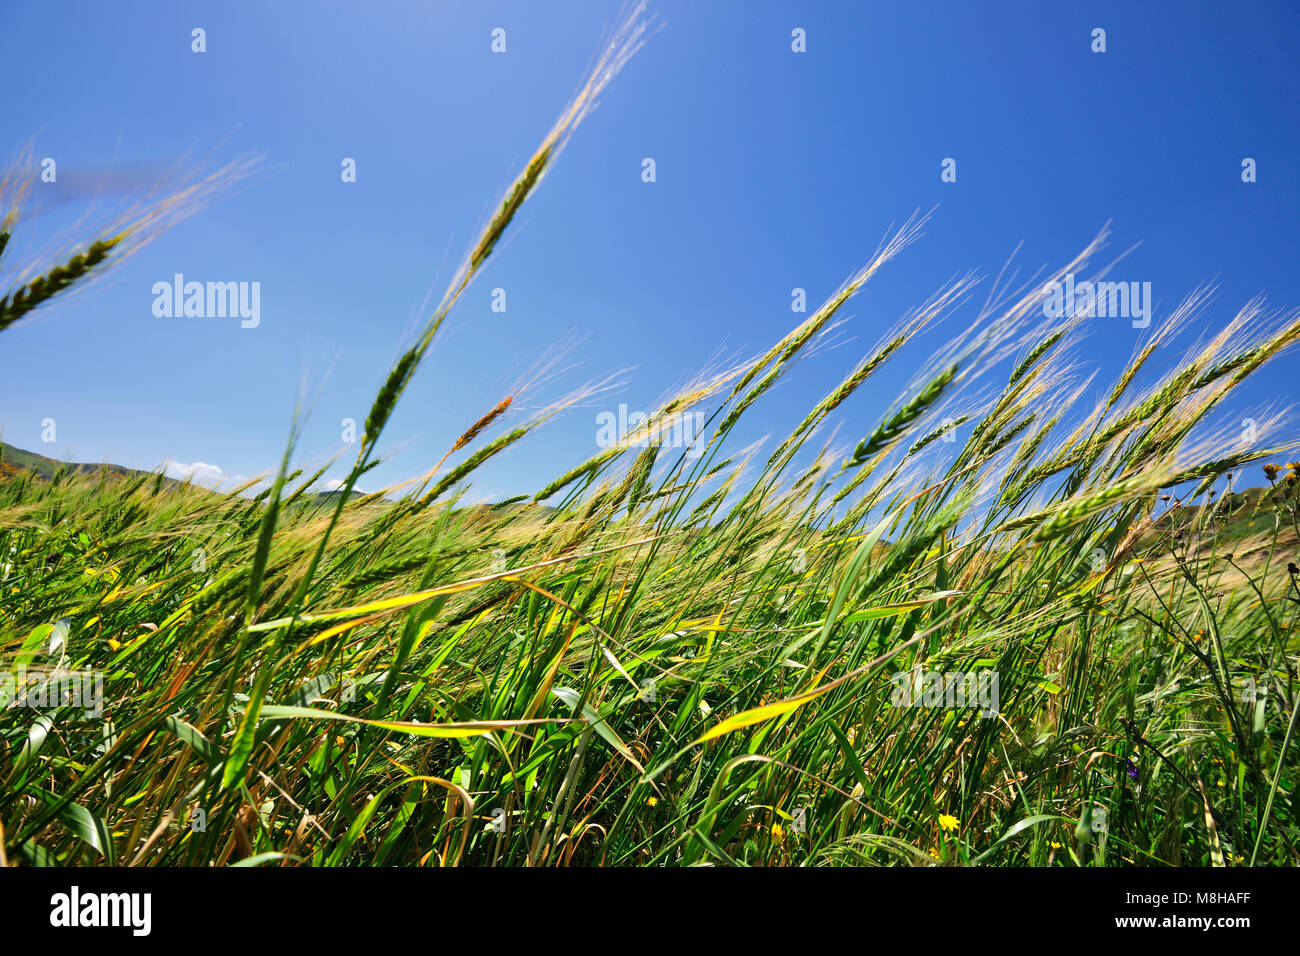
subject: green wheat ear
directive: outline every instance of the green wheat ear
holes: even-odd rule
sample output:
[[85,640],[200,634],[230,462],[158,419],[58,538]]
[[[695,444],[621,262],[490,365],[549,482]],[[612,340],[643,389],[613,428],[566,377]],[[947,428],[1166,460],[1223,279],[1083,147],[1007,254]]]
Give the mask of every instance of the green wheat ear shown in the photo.
[[959,366],[952,364],[942,371],[923,388],[911,401],[900,409],[892,418],[878,426],[868,437],[859,442],[846,466],[851,467],[856,466],[889,445],[940,396],[956,376]]
[[[123,233],[110,238],[96,241],[85,250],[76,254],[64,264],[56,266],[48,272],[0,299],[0,330],[7,328],[24,315],[88,275],[107,258],[110,253],[124,238]],[[0,237],[0,254],[7,245],[9,234],[4,232]]]

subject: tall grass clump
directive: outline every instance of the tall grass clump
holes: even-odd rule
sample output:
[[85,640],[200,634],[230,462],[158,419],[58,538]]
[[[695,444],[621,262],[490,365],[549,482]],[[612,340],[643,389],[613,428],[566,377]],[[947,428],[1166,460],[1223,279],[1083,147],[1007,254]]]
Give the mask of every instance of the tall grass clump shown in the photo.
[[[836,322],[841,308],[919,235],[924,218],[908,221],[810,317],[753,360],[702,376],[663,401],[639,435],[568,467],[532,495],[493,506],[463,503],[477,467],[529,438],[564,402],[517,423],[514,392],[486,411],[420,480],[384,493],[357,494],[356,481],[377,463],[378,439],[440,328],[591,107],[645,35],[638,6],[498,206],[416,340],[380,380],[357,456],[340,491],[324,494],[295,466],[297,421],[270,487],[227,495],[155,475],[0,468],[0,673],[9,677],[0,715],[0,851],[14,865],[674,865],[725,864],[1296,865],[1300,860],[1297,654],[1300,462],[1284,463],[1290,448],[1245,444],[1213,418],[1244,380],[1295,344],[1300,318],[1249,305],[1220,334],[1160,372],[1172,335],[1209,307],[1201,290],[1175,311],[1095,405],[1071,348],[1089,330],[1071,318],[1043,327],[1040,285],[991,296],[964,333],[918,368],[910,387],[840,448],[827,427],[918,334],[967,304],[974,277],[960,279],[900,319],[766,457],[735,430]],[[112,264],[120,230],[15,281],[0,301],[6,326]],[[708,418],[699,450],[663,447],[658,426],[696,408]],[[63,695],[66,674],[93,675],[103,683],[99,709]],[[23,218],[18,204],[4,217],[0,251]],[[1058,273],[1087,269],[1100,239]]]

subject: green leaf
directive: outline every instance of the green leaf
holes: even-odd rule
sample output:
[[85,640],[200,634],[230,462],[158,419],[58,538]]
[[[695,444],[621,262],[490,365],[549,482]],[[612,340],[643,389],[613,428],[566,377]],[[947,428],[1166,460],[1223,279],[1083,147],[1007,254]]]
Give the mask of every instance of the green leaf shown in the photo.
[[266,852],[245,858],[231,864],[232,867],[256,867],[269,862],[277,860],[288,859],[297,861],[301,858],[292,855],[278,852]]
[[204,761],[210,765],[214,765],[220,761],[220,750],[198,730],[190,724],[179,718],[168,716],[163,719],[162,723],[164,729],[181,739],[197,752]]
[[846,763],[863,789],[864,796],[871,792],[871,784],[859,759],[852,745],[838,724],[830,719],[828,726],[835,737],[845,758]]
[[[586,703],[582,704],[582,714],[598,735],[608,743],[640,772],[644,774],[644,768],[637,760],[631,751],[596,710]],[[578,692],[568,688],[552,688],[551,693],[572,708],[576,709],[580,698]]]
[[1042,822],[1053,820],[1065,820],[1070,819],[1059,815],[1049,814],[1038,814],[1023,819],[1014,825],[986,850],[972,861],[972,865],[980,863],[994,852],[998,846],[1020,833]]
[[274,668],[268,666],[264,667],[251,694],[241,722],[230,745],[222,778],[222,789],[228,789],[236,783],[242,781],[245,769],[256,742],[257,729],[261,716],[264,696]]
[[57,807],[55,814],[77,837],[97,851],[109,866],[115,865],[114,847],[111,841],[109,829],[104,821],[81,805],[67,801],[55,794],[38,790],[37,792],[51,807]]

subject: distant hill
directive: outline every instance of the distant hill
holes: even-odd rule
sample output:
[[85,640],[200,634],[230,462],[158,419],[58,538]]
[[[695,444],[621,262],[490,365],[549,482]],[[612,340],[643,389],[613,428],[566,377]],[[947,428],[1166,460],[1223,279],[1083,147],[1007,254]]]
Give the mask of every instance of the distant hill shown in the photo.
[[[1282,498],[1280,493],[1265,487],[1255,487],[1221,496],[1210,506],[1214,510],[1216,535],[1222,543],[1271,533],[1274,525],[1273,505]],[[1165,533],[1195,526],[1204,520],[1206,505],[1196,505],[1165,512],[1157,518],[1152,533]],[[1290,533],[1284,522],[1283,535]]]
[[[110,463],[72,463],[64,462],[0,442],[0,477],[12,475],[22,471],[30,472],[43,479],[49,480],[60,470],[82,473],[95,473],[104,472],[125,477],[136,477],[155,474]],[[165,482],[178,483],[176,479],[166,478]]]
[[[1254,487],[1219,498],[1213,506],[1219,519],[1209,533],[1222,544],[1270,534],[1273,528],[1272,503],[1282,494],[1265,487]],[[64,462],[0,442],[0,481],[27,471],[44,480],[50,480],[60,469],[80,473],[105,473],[126,478],[137,478],[157,474],[110,463],[88,463]],[[1159,515],[1142,539],[1141,546],[1149,545],[1179,529],[1193,526],[1201,520],[1205,505],[1196,505],[1168,510]],[[484,515],[505,513],[514,516],[534,513],[542,517],[555,509],[550,506],[533,502],[527,496],[520,496],[497,502],[466,506]],[[309,507],[333,503],[342,492],[341,488],[307,493],[298,500],[300,505]],[[1289,543],[1296,535],[1284,522],[1280,537],[1280,542]],[[165,477],[165,486],[182,486],[187,483],[179,479]],[[350,498],[366,497],[364,492],[354,490]]]
[[[101,472],[125,478],[154,477],[158,472],[135,469],[112,463],[92,463],[64,462],[0,442],[0,479],[15,476],[25,472],[47,481],[53,478],[60,469],[69,472],[97,474]],[[341,489],[307,493],[299,502],[305,506],[335,501],[342,493]],[[184,480],[165,476],[162,483],[168,487],[186,485]],[[354,490],[350,498],[364,497],[364,493]]]
[[[327,504],[336,502],[339,497],[343,495],[342,488],[325,491],[310,492],[302,496],[301,502],[307,504]],[[349,502],[366,496],[365,492],[354,489],[349,496]]]

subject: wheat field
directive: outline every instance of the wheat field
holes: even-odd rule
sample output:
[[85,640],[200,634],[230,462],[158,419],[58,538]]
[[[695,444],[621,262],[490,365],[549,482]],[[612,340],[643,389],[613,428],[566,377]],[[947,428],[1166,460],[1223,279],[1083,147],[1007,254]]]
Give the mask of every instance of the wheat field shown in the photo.
[[[467,503],[476,469],[538,432],[582,396],[516,416],[517,395],[504,394],[416,482],[363,494],[358,483],[382,460],[380,436],[439,331],[601,94],[646,37],[639,10],[626,20],[491,216],[414,342],[382,376],[342,488],[325,492],[322,468],[300,466],[295,419],[274,477],[225,493],[155,475],[59,466],[50,475],[0,459],[0,862],[12,865],[267,866],[863,865],[1226,866],[1300,864],[1300,757],[1296,743],[1300,468],[1289,445],[1250,444],[1207,424],[1232,391],[1300,338],[1300,316],[1250,304],[1177,362],[1165,346],[1208,308],[1204,289],[1191,292],[1095,402],[1075,374],[1075,348],[1094,328],[1076,318],[1044,323],[1041,285],[1005,291],[913,377],[911,389],[877,408],[877,425],[842,448],[828,438],[841,405],[972,291],[972,277],[927,293],[771,451],[738,442],[735,426],[841,318],[846,303],[922,233],[925,215],[906,223],[816,309],[762,353],[693,380],[622,441],[570,466],[531,496],[494,504]],[[49,262],[3,263],[16,278],[0,300],[0,332],[97,276],[246,173],[228,168],[142,208]],[[0,252],[25,223],[19,170],[4,180]],[[703,422],[690,449],[662,439],[683,414]],[[1102,235],[1048,280],[1089,270],[1106,238]]]

